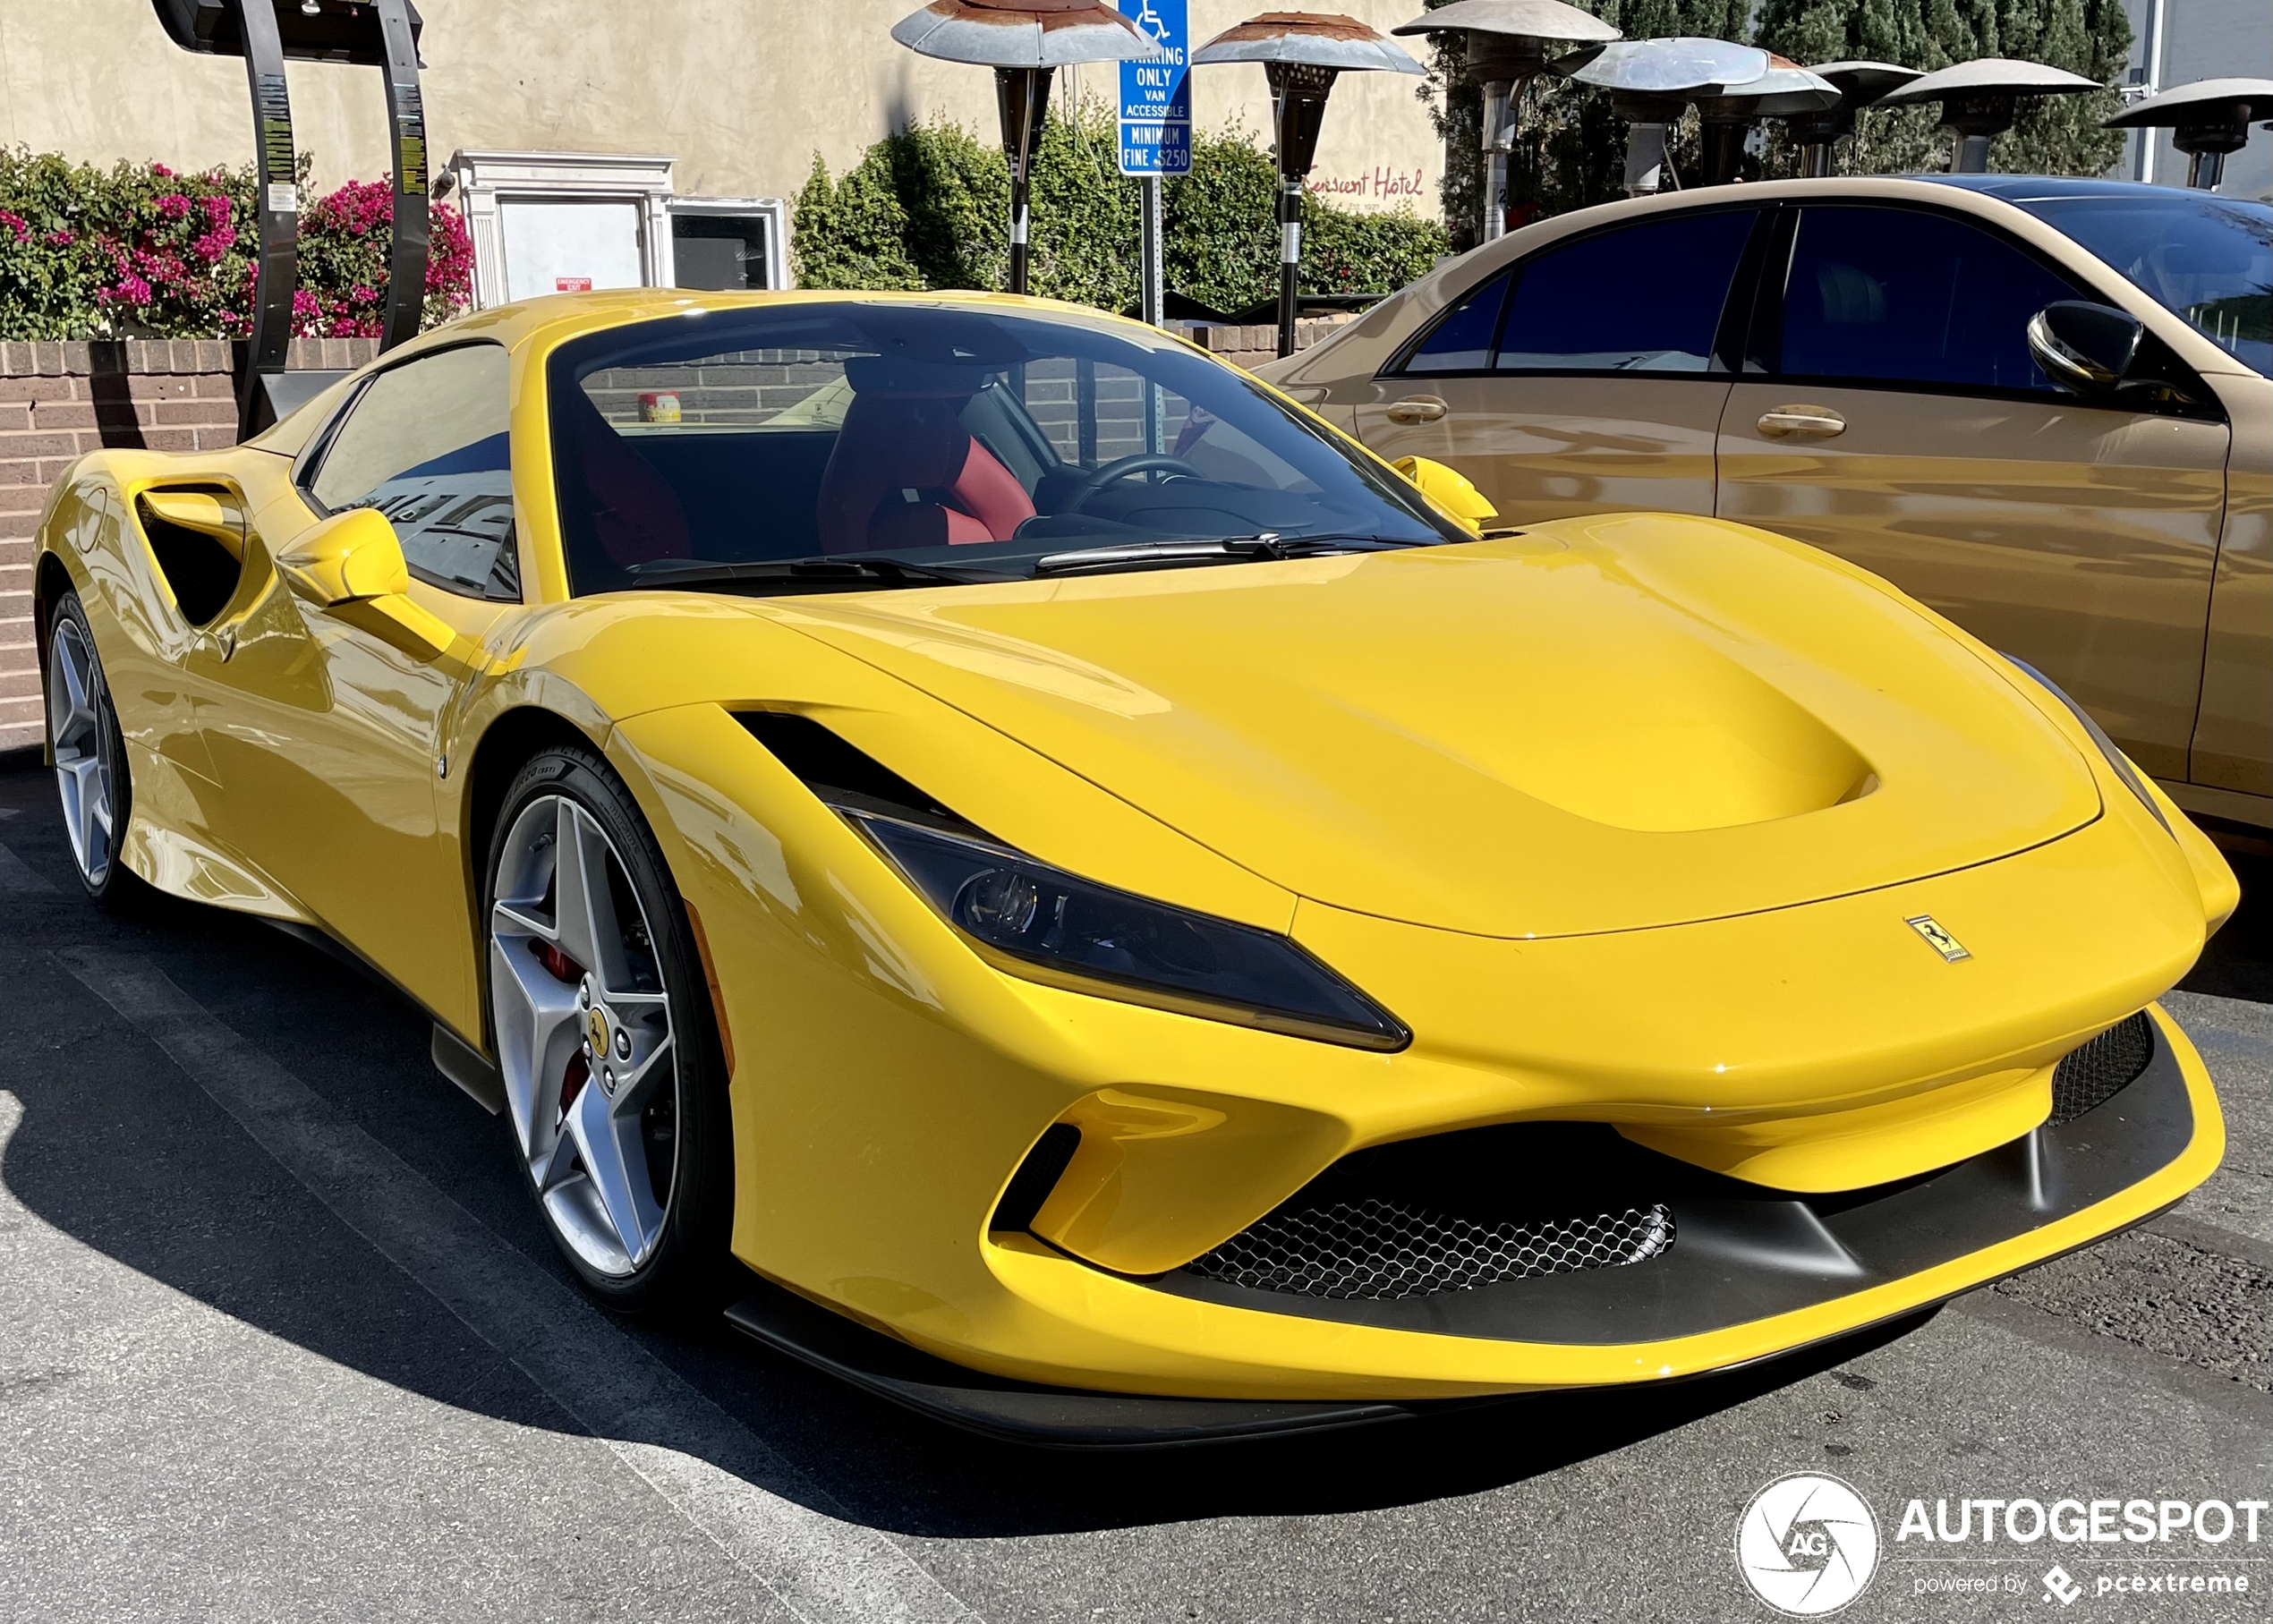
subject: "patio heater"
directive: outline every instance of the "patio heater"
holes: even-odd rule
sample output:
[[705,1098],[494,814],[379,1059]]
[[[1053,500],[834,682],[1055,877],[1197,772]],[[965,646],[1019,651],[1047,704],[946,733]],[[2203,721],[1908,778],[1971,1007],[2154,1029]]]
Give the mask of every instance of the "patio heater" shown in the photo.
[[1763,118],[1794,118],[1818,115],[1838,105],[1843,97],[1837,88],[1817,74],[1781,56],[1770,55],[1768,71],[1752,81],[1723,87],[1716,94],[1700,94],[1695,98],[1700,121],[1702,183],[1714,186],[1735,181],[1747,138]]
[[1877,105],[1884,106],[1909,106],[1929,102],[1942,103],[1942,123],[1960,136],[1949,170],[1954,174],[1987,174],[1991,140],[2014,125],[2021,98],[2081,93],[2105,89],[2099,82],[2056,67],[2014,59],[1979,58],[1926,74],[1884,95]]
[[2273,80],[2229,78],[2199,81],[2151,97],[2104,121],[2108,128],[2172,128],[2175,147],[2190,157],[2188,188],[2215,191],[2221,182],[2225,157],[2246,145],[2251,123],[2273,116]]
[[1792,133],[1801,151],[1802,176],[1825,179],[1834,173],[1834,149],[1837,140],[1854,134],[1859,112],[1879,102],[1887,93],[1922,76],[1920,71],[1885,63],[1852,60],[1815,65],[1807,70],[1839,90],[1842,99],[1828,107],[1792,119]]
[[1550,64],[1572,80],[1610,89],[1613,113],[1629,123],[1624,189],[1632,196],[1650,195],[1660,190],[1669,168],[1665,157],[1666,129],[1678,123],[1689,101],[1726,94],[1728,88],[1758,81],[1770,69],[1766,51],[1710,38],[1684,37],[1616,42]]
[[1386,71],[1419,76],[1426,71],[1416,59],[1370,27],[1341,14],[1269,12],[1222,32],[1191,55],[1194,65],[1257,62],[1264,64],[1273,100],[1281,249],[1278,353],[1282,357],[1294,353],[1303,182],[1313,166],[1325,106],[1337,76],[1342,72]]
[[1562,0],[1458,0],[1390,31],[1399,36],[1464,31],[1466,74],[1481,88],[1483,109],[1480,145],[1486,166],[1480,241],[1493,241],[1506,231],[1510,155],[1521,100],[1533,81],[1547,69],[1549,55],[1566,55],[1571,46],[1609,42],[1622,37],[1618,29]]
[[289,58],[379,67],[387,96],[393,173],[393,207],[388,286],[380,347],[388,349],[417,335],[423,311],[428,258],[429,170],[417,50],[423,23],[409,0],[152,0],[159,22],[176,45],[200,54],[242,56],[246,63],[254,120],[258,225],[258,269],[247,362],[239,390],[240,438],[247,438],[287,413],[342,375],[333,371],[286,371],[297,263],[298,217],[297,163],[285,76]]
[[1100,0],[933,0],[925,8],[903,19],[890,30],[894,40],[926,56],[994,68],[1002,140],[1012,181],[1009,293],[1024,295],[1029,287],[1029,194],[1033,162],[1043,135],[1052,81],[1057,67],[1084,63],[1150,59],[1160,55],[1154,43],[1130,20]]

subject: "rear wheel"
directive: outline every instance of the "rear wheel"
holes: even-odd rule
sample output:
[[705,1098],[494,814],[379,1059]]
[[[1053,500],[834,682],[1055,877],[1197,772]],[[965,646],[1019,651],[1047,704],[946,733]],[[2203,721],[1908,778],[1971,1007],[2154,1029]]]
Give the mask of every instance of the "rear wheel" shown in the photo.
[[725,1081],[705,979],[677,894],[652,837],[626,788],[597,754],[578,748],[542,751],[516,775],[493,832],[488,870],[488,975],[492,1034],[522,1161],[552,1237],[592,1292],[626,1312],[690,1300],[705,1290],[726,1259],[732,1164]]
[[119,849],[132,810],[132,786],[123,737],[82,604],[74,591],[59,598],[50,625],[46,674],[47,733],[67,835],[80,879],[90,896],[108,909],[126,906],[137,893],[140,882],[120,858]]

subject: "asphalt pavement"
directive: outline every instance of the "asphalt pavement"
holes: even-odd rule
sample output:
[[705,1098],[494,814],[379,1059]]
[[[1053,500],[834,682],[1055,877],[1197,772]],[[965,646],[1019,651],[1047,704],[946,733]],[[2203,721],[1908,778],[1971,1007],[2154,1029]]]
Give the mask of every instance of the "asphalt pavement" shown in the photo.
[[618,1322],[581,1298],[538,1223],[502,1127],[430,1067],[428,1022],[386,989],[260,923],[161,900],[124,922],[97,913],[72,880],[47,776],[25,755],[0,759],[0,1620],[486,1620],[1348,1621],[1767,1620],[1733,1553],[1740,1517],[1761,1486],[1790,1472],[1830,1473],[1855,1488],[1879,1521],[1877,1570],[1843,1619],[2252,1619],[2273,1615],[2273,1510],[2260,1536],[1952,1545],[1903,1533],[1909,1501],[1953,1519],[1970,1498],[2181,1502],[2273,1501],[2273,862],[2240,860],[2252,899],[2169,1007],[2202,1047],[2228,1113],[2227,1160],[2204,1189],[2148,1226],[1900,1324],[1741,1373],[1649,1390],[1557,1396],[1340,1435],[1147,1455],[1089,1456],[1002,1447],[940,1427],[837,1384],[712,1322]]

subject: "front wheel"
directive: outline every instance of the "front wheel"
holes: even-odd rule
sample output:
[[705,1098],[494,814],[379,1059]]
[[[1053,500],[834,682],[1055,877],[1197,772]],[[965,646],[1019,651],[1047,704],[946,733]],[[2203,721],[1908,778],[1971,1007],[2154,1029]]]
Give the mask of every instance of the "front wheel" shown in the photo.
[[725,1261],[731,1208],[730,1135],[724,1073],[702,966],[661,854],[628,791],[600,756],[579,748],[543,751],[516,775],[494,829],[488,864],[488,979],[493,1039],[523,1163],[550,1233],[587,1287],[610,1306],[630,1312],[688,1301],[702,1293]]
[[45,676],[47,735],[66,831],[79,878],[89,894],[106,909],[119,910],[138,897],[140,882],[119,855],[132,809],[132,786],[123,736],[84,608],[76,591],[66,591],[57,600],[50,625]]

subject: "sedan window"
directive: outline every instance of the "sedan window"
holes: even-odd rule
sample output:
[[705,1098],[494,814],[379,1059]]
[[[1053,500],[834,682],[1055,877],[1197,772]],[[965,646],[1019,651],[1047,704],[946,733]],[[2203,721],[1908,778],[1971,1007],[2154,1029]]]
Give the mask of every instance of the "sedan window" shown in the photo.
[[1795,378],[1908,384],[1960,389],[2054,392],[2027,349],[2026,325],[2047,303],[2092,297],[2022,251],[1969,223],[1921,210],[1837,207],[1807,208],[1800,219],[1784,290],[1779,373]]
[[1490,369],[1495,340],[1511,276],[1503,273],[1467,295],[1430,331],[1410,354],[1402,370],[1408,373],[1482,371]]
[[327,446],[306,489],[326,513],[366,506],[385,514],[395,526],[410,570],[430,583],[463,594],[517,600],[519,594],[510,468],[507,351],[486,342],[448,348],[381,371],[368,380]]
[[1500,371],[1595,372],[1599,371],[1706,372],[1723,311],[1754,217],[1752,210],[1724,210],[1650,220],[1591,236],[1546,252],[1520,267],[1499,341],[1496,366]]
[[2192,192],[2141,196],[2136,191],[2107,196],[2013,197],[2008,200],[2047,222],[2112,266],[2192,326],[2260,373],[2273,376],[2273,210],[2264,204]]

